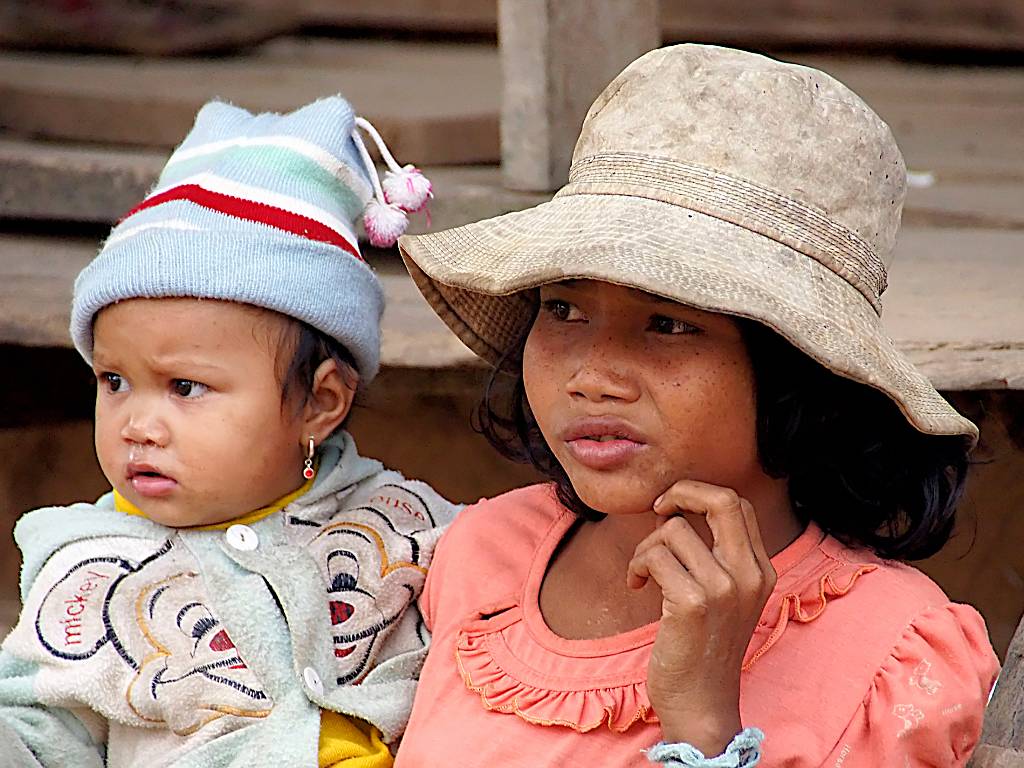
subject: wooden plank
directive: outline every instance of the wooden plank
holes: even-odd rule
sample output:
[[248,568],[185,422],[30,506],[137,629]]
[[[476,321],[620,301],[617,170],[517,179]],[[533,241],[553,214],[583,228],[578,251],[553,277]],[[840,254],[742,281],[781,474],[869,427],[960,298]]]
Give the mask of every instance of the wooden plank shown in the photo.
[[423,32],[497,34],[497,0],[348,0],[341,2],[334,0],[301,0],[300,5],[306,24],[347,29],[358,28],[385,30],[412,30]]
[[[981,740],[985,744],[1015,750],[1024,750],[1024,623],[1016,631],[1007,651],[1004,666],[988,707]],[[1024,758],[1019,752],[1017,758]]]
[[[110,148],[0,138],[0,218],[100,223],[112,223],[138,202],[154,182],[168,154],[162,150],[146,150],[127,147]],[[1024,230],[1024,179],[988,178],[964,181],[931,172],[927,186],[917,185],[910,187],[904,211],[904,224],[912,226]],[[500,170],[495,166],[462,166],[454,167],[429,167],[424,170],[434,184],[436,195],[431,205],[431,222],[434,229],[444,229],[536,204],[548,198],[543,194],[514,192],[503,188]],[[414,216],[409,232],[426,231],[426,217]]]
[[[882,58],[856,58],[813,55],[793,57],[800,63],[823,69],[853,89],[890,125],[911,170],[932,173],[942,182],[969,182],[993,179],[1011,181],[1024,179],[1024,141],[1021,127],[1024,122],[1024,70],[1010,67],[963,67],[910,64]],[[1024,207],[1024,197],[1016,203]]]
[[[266,45],[250,55],[209,60],[135,61],[109,56],[0,54],[0,97],[5,98],[0,123],[20,132],[57,139],[173,146],[184,136],[200,104],[215,93],[255,109],[288,110],[315,97],[342,90],[383,129],[400,160],[421,165],[471,162],[498,163],[501,78],[497,48],[485,45],[433,45],[324,41],[313,43],[289,39]],[[805,56],[797,59],[822,68],[852,87],[891,124],[911,170],[933,174],[940,198],[951,185],[965,185],[963,195],[971,199],[979,182],[1024,183],[1024,155],[1021,151],[1020,126],[1024,124],[1024,73],[1020,69],[932,67],[882,60]],[[994,206],[1003,212],[1024,210],[1024,196],[1010,188],[1012,195]],[[570,153],[578,129],[573,127],[557,146],[559,152]],[[531,126],[515,131],[511,125],[508,132],[524,142]]]
[[662,0],[662,21],[665,41],[694,41],[743,46],[861,46],[895,48],[943,48],[1024,51],[1024,5],[1017,0],[888,0],[869,6],[837,0],[763,0],[753,3],[742,0]]
[[68,48],[80,50],[91,49],[160,55],[179,54],[200,51],[221,51],[262,41],[300,26],[303,12],[297,5],[272,0],[148,0],[144,2],[125,2],[121,0],[91,0],[69,3],[62,0],[33,0],[33,2],[9,2],[0,4],[0,45],[27,48]]
[[[0,234],[0,344],[51,347],[70,347],[71,343],[68,333],[73,278],[91,261],[98,247],[94,240]],[[478,364],[476,357],[458,341],[434,314],[399,264],[381,263],[378,270],[385,292],[387,303],[384,319],[381,357],[383,366],[449,368]]]
[[161,60],[63,54],[5,54],[0,57],[0,126],[25,134],[50,138],[171,148],[185,136],[200,105],[217,97],[254,110],[287,111],[324,96],[343,92],[363,115],[375,123],[401,162],[450,164],[494,161],[498,157],[499,65],[493,46],[346,42],[312,46],[296,40],[282,40],[234,57]]
[[[112,224],[141,200],[154,183],[167,157],[164,151],[129,148],[113,149],[6,139],[0,139],[0,218]],[[449,166],[423,168],[434,187],[435,197],[430,206],[430,216],[416,215],[411,217],[409,233],[421,233],[431,229],[449,228],[531,206],[547,200],[548,195],[510,191],[502,186],[500,169],[495,166]]]
[[507,188],[538,191],[555,190],[566,183],[573,150],[583,119],[595,98],[627,64],[658,45],[658,0],[634,0],[628,4],[617,0],[499,0],[499,22],[504,92],[501,121],[503,174]]
[[[891,273],[891,288],[883,298],[885,323],[897,343],[941,390],[1024,389],[1024,302],[1020,302],[1020,286],[1024,284],[1024,232],[985,230],[962,231],[933,228],[906,228],[900,240]],[[9,235],[0,235],[0,343],[34,346],[68,346],[67,325],[73,276],[90,260],[96,248],[95,241]],[[388,299],[382,353],[383,365],[442,369],[477,363],[475,359],[436,318],[396,261],[388,258],[376,261]]]
[[[114,57],[0,54],[0,126],[49,139],[171,147],[182,139],[201,103],[216,94],[252,108],[285,110],[340,89],[383,130],[401,161],[425,165],[475,162],[497,164],[500,155],[498,129],[502,86],[497,48],[486,45],[436,45],[324,41],[314,42],[285,39],[262,47],[252,54],[212,60],[140,61]],[[822,67],[852,87],[891,124],[912,170],[932,174],[936,182],[931,195],[940,212],[961,195],[952,186],[962,185],[964,199],[971,200],[980,183],[1008,184],[1006,197],[992,196],[969,213],[983,216],[967,225],[992,226],[988,218],[1024,210],[1024,196],[1012,184],[1024,183],[1024,159],[1019,127],[1024,124],[1024,70],[1001,67],[976,68],[912,65],[881,59],[805,56],[797,60]],[[571,153],[578,127],[574,125],[551,151]],[[524,143],[536,128],[525,124],[521,131],[510,126],[506,133]]]
[[[872,5],[869,13],[861,5],[840,0],[763,0],[754,4],[746,0],[661,0],[661,22],[665,42],[694,41],[750,47],[805,45],[835,46],[854,45],[901,49],[931,47],[1001,51],[1024,51],[1024,5],[1017,0],[892,0]],[[304,15],[310,23],[326,26],[372,28],[386,30],[416,29],[420,31],[494,33],[497,25],[497,0],[348,0],[342,4],[331,0],[303,0]]]
[[977,748],[968,763],[969,768],[1024,768],[1024,753],[1016,750],[997,747],[981,743]]
[[901,232],[889,274],[889,289],[882,298],[884,322],[900,346],[938,388],[950,390],[985,389],[1024,389],[1024,303],[1021,299],[1021,288],[1024,284],[1024,232],[906,227]]
[[112,223],[138,203],[155,182],[167,158],[167,153],[126,147],[106,148],[0,139],[0,216],[12,219],[34,219],[97,223]]

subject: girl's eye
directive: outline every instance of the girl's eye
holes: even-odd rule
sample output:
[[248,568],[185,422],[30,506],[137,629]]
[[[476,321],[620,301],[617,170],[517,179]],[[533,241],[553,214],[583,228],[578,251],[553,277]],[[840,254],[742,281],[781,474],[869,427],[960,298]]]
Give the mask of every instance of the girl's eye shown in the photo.
[[692,325],[681,320],[665,316],[657,315],[653,315],[650,320],[648,330],[661,334],[671,335],[676,334],[693,334],[700,333],[700,329]]
[[569,302],[561,299],[550,299],[542,302],[543,309],[550,314],[554,319],[564,322],[571,322],[583,319],[582,313],[579,309]]
[[126,392],[129,388],[127,381],[121,375],[111,372],[103,372],[98,377],[99,381],[107,387],[108,392],[113,393]]
[[208,391],[208,387],[201,383],[195,381],[184,379],[176,379],[172,381],[172,389],[177,396],[188,399],[194,399],[200,397]]

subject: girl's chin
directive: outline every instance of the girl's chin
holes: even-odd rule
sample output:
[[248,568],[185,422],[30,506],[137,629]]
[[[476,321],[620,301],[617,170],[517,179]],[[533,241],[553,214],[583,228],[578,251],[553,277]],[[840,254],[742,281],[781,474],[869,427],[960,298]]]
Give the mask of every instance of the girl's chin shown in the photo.
[[639,514],[652,512],[655,499],[661,494],[661,490],[614,487],[609,484],[593,484],[574,484],[577,494],[582,501],[597,512],[613,516]]

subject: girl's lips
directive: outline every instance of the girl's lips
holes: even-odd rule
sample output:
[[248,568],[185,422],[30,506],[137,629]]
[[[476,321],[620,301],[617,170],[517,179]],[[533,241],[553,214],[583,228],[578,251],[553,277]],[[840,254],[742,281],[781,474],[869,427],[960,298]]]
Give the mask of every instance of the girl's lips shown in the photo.
[[567,440],[566,444],[570,453],[577,462],[589,468],[597,470],[607,470],[616,468],[625,464],[637,456],[646,446],[642,443],[624,437],[617,437],[613,439],[599,441],[594,439],[582,438]]
[[604,470],[613,469],[627,463],[647,447],[647,442],[643,434],[627,421],[611,416],[594,416],[577,419],[569,423],[561,432],[560,436],[567,446],[572,457],[581,464],[594,470]]

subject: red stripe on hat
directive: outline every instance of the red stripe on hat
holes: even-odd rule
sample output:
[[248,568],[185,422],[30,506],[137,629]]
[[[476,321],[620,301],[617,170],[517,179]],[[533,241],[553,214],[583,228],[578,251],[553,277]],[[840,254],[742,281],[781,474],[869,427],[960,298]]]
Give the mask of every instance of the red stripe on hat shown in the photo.
[[316,220],[275,206],[208,190],[196,184],[185,184],[170,189],[148,198],[126,214],[123,220],[143,210],[174,200],[187,200],[209,209],[241,219],[261,223],[315,241],[327,243],[341,248],[358,259],[363,260],[356,247],[339,232]]

